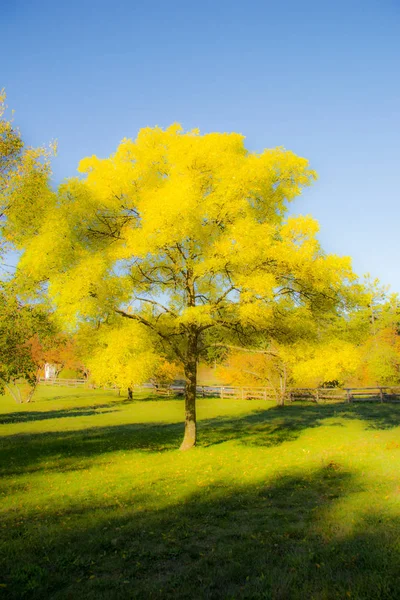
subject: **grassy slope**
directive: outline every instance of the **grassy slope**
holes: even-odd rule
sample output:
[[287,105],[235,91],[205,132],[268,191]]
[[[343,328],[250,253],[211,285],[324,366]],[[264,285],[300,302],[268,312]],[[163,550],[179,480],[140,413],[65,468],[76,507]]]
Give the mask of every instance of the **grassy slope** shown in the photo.
[[60,599],[193,598],[260,599],[400,598],[400,486],[398,477],[400,462],[400,407],[395,405],[293,405],[280,410],[262,401],[225,401],[211,399],[199,400],[200,445],[185,454],[177,450],[182,434],[182,400],[138,400],[130,403],[111,392],[42,388],[35,404],[19,406],[2,397],[0,408],[1,513],[0,518],[0,594],[5,598]]

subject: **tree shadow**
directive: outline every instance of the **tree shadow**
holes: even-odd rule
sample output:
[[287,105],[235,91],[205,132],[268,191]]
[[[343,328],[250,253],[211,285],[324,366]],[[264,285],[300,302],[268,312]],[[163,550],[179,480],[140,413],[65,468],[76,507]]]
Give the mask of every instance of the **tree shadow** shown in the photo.
[[116,412],[116,409],[110,408],[110,404],[101,404],[97,405],[81,407],[76,407],[56,410],[36,411],[24,411],[2,414],[0,416],[0,424],[9,424],[22,423],[54,419],[79,417],[88,416],[92,416],[114,412]]
[[[305,475],[290,475],[248,486],[218,482],[169,506],[146,509],[146,497],[134,495],[115,499],[114,505],[94,504],[83,509],[78,503],[64,512],[60,506],[51,510],[44,507],[27,519],[24,532],[20,538],[11,532],[16,517],[12,511],[6,516],[2,549],[2,580],[7,586],[7,597],[11,600],[28,597],[33,600],[47,598],[62,600],[73,598],[118,600],[133,599],[271,599],[276,600],[333,599],[386,600],[399,598],[400,520],[382,514],[367,512],[353,523],[350,517],[344,522],[338,522],[332,517],[334,508],[363,487],[354,474],[343,469],[339,464],[330,463],[312,473]],[[65,529],[65,518],[71,526]]]
[[382,430],[391,429],[400,426],[400,406],[395,404],[383,403],[368,403],[353,403],[349,405],[344,405],[343,411],[346,418],[354,418],[365,421],[368,425],[368,429],[377,429]]
[[[47,470],[66,471],[84,467],[85,461],[90,465],[98,456],[120,451],[162,452],[175,450],[179,447],[183,433],[183,425],[179,423],[171,424],[152,423],[136,423],[101,427],[94,425],[89,428],[70,431],[43,432],[26,434],[20,433],[2,437],[0,448],[0,474],[9,475],[25,472],[32,472],[43,469]],[[366,422],[369,429],[388,429],[400,426],[400,408],[383,405],[371,406],[346,404],[340,405],[291,405],[284,408],[276,407],[254,411],[247,416],[209,418],[199,421],[199,446],[205,447],[235,440],[246,446],[273,447],[296,440],[306,430],[319,427],[325,424],[334,427],[342,425],[342,420],[351,419],[358,419]],[[50,411],[52,418],[102,414],[95,409],[112,412],[108,404],[78,409],[69,409],[58,411]],[[32,415],[26,420],[50,414],[46,413],[12,413],[19,416],[25,414]],[[81,466],[77,467],[76,458]],[[332,418],[341,420],[332,422]]]
[[140,423],[101,427],[93,427],[86,429],[28,434],[15,434],[1,438],[0,453],[0,474],[4,476],[41,470],[55,470],[60,472],[77,469],[76,463],[78,459],[81,468],[85,468],[85,460],[89,464],[101,455],[125,451],[160,452],[176,449],[179,445],[183,429],[181,424]]
[[[116,425],[103,427],[97,426],[78,430],[12,434],[1,438],[0,453],[0,473],[4,476],[41,470],[55,470],[60,472],[77,469],[77,460],[83,469],[86,461],[89,464],[101,455],[105,457],[110,453],[136,451],[155,453],[178,450],[183,434],[183,423],[163,424],[153,422]],[[230,417],[216,417],[199,421],[199,438],[198,445],[205,447],[222,443],[231,440],[238,440],[243,444],[264,447],[272,447],[296,439],[304,429],[318,426],[327,415],[326,410],[324,416],[315,411],[314,407],[310,407],[310,411],[301,411],[293,417],[288,410],[274,409],[258,410],[246,416]],[[39,415],[53,413],[48,418],[93,414],[85,407],[80,411],[70,409],[37,414]],[[36,419],[37,413],[20,413],[28,415],[28,420]],[[98,405],[99,408],[108,405]]]
[[239,440],[244,445],[269,447],[296,440],[304,430],[320,427],[325,424],[334,427],[344,426],[342,421],[326,422],[334,418],[365,421],[368,429],[390,429],[400,426],[400,407],[389,406],[380,404],[372,406],[349,404],[307,404],[299,405],[293,404],[285,407],[274,407],[263,410],[256,410],[249,415],[232,418],[220,417],[210,420],[202,421],[200,425],[200,444],[206,446],[217,444],[230,440]]

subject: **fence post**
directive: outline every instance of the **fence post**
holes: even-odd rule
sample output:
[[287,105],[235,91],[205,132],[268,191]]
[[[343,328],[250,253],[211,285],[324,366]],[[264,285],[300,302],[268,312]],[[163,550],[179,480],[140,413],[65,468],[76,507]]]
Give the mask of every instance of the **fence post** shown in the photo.
[[350,390],[348,389],[346,389],[346,395],[348,404],[349,403],[351,402]]
[[224,389],[222,386],[220,389],[220,398],[223,399],[224,397],[223,391]]
[[241,387],[241,398],[243,401],[244,397],[244,389],[245,388]]
[[316,391],[316,395],[315,397],[316,399],[316,403],[320,402],[319,401],[319,390],[317,387]]
[[379,388],[380,396],[380,401],[382,404],[383,400],[383,392],[381,387]]

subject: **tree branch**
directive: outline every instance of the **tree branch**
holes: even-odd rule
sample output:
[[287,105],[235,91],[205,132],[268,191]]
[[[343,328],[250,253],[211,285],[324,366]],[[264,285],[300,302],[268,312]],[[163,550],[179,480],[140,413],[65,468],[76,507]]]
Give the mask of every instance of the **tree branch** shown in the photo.
[[144,298],[138,297],[135,296],[135,299],[142,302],[147,302],[155,306],[158,306],[162,308],[165,312],[170,314],[174,317],[177,318],[177,317],[176,313],[175,313],[160,303],[151,299]]
[[144,325],[156,333],[161,339],[169,344],[173,349],[176,353],[179,358],[183,361],[184,357],[179,348],[174,344],[172,342],[169,338],[169,336],[164,334],[158,330],[156,326],[154,326],[151,322],[144,318],[139,315],[132,313],[127,313],[124,311],[119,309],[115,309],[115,313],[119,314],[125,318],[129,318],[130,319],[135,320]]

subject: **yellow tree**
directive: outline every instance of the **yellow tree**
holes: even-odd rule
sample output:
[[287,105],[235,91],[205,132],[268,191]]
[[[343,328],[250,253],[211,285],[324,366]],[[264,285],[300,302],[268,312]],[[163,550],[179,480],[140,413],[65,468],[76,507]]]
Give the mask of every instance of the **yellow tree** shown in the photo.
[[[53,208],[36,232],[20,241],[26,248],[20,267],[21,272],[40,282],[44,271],[48,275],[50,295],[62,317],[71,324],[87,321],[106,332],[94,354],[103,374],[113,362],[104,360],[105,353],[118,345],[111,338],[120,339],[118,353],[125,344],[137,364],[145,348],[143,377],[147,377],[155,353],[183,365],[186,381],[184,450],[196,443],[196,389],[198,360],[215,346],[227,340],[241,346],[262,332],[264,338],[278,339],[316,315],[332,310],[342,302],[344,283],[353,278],[349,259],[324,254],[317,240],[318,223],[310,217],[286,217],[287,205],[316,178],[307,160],[281,148],[255,153],[246,150],[243,136],[236,134],[185,132],[176,124],[167,129],[151,128],[141,130],[135,141],[124,139],[113,156],[103,160],[93,157],[82,160],[79,167],[84,178],[70,180],[61,187]],[[124,322],[136,323],[129,344]],[[132,384],[141,375],[137,368],[128,381]]]
[[291,377],[295,386],[304,387],[319,387],[329,382],[337,382],[337,384],[342,385],[350,380],[360,368],[361,364],[361,353],[359,347],[355,344],[349,341],[338,338],[326,336],[326,338],[315,344],[311,344],[301,343],[295,347],[292,362]]
[[365,298],[364,307],[354,315],[354,320],[359,329],[363,333],[360,346],[362,365],[357,378],[359,384],[368,385],[389,385],[398,384],[400,380],[400,339],[399,335],[400,313],[399,297],[395,294],[390,294],[388,286],[382,286],[377,279],[373,281],[367,275],[365,285]]

